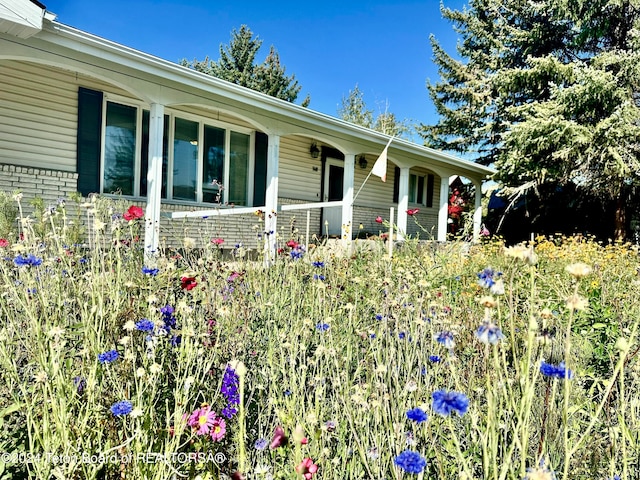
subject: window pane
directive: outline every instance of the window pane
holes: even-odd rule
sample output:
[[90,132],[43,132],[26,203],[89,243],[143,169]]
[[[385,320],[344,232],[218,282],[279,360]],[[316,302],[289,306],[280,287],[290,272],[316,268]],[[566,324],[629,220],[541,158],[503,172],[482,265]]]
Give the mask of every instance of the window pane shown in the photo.
[[150,112],[147,110],[143,110],[141,130],[142,128],[141,145],[141,156],[140,185],[140,196],[147,196],[147,176],[149,165],[149,139],[150,117]]
[[418,179],[417,194],[416,203],[420,204],[424,204],[424,191],[425,177],[423,176],[419,176]]
[[250,136],[248,135],[235,132],[230,133],[229,187],[228,194],[229,194],[228,201],[236,205],[247,205],[248,179],[249,155]]
[[[140,192],[141,196],[147,196],[147,176],[149,165],[148,157],[149,143],[150,112],[144,109],[143,113],[142,136],[141,165]],[[163,150],[162,179],[162,192],[161,197],[166,198],[167,173],[168,157],[168,147],[169,129],[170,117],[165,114],[164,119]]]
[[198,154],[198,123],[178,118],[175,121],[174,144],[173,187],[173,198],[179,200],[183,200],[196,201],[196,186]]
[[222,184],[224,180],[225,142],[225,130],[220,128],[205,125],[204,130],[204,153],[202,186],[203,194],[203,202],[218,203],[223,200],[219,196],[220,191],[218,184]]
[[417,176],[412,174],[409,177],[409,202],[415,203],[416,201],[417,180]]
[[105,143],[104,174],[103,191],[109,193],[119,192],[125,195],[133,195],[135,154],[136,150],[136,126],[137,108],[108,102],[106,116]]

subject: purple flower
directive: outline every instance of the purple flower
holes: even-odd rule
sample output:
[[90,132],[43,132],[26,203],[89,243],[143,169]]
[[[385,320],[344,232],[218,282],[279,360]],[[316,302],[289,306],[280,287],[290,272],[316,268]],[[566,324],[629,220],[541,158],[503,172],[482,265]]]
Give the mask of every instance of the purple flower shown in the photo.
[[237,412],[236,406],[240,404],[240,399],[238,391],[239,382],[239,378],[235,371],[229,366],[227,366],[222,381],[221,392],[224,396],[227,402],[226,407],[222,409],[221,414],[230,420]]
[[426,421],[428,419],[428,415],[420,408],[413,408],[415,409],[408,410],[406,413],[407,418],[416,422],[419,423]]
[[443,389],[435,392],[431,395],[433,400],[432,405],[433,410],[440,415],[447,416],[451,414],[451,412],[456,411],[462,417],[467,411],[469,404],[469,398],[463,393],[452,391],[447,391]]
[[254,447],[257,450],[263,451],[269,444],[268,440],[264,438],[260,438],[255,442]]
[[111,350],[105,352],[98,355],[98,359],[101,364],[111,363],[119,358],[119,353],[115,350]]

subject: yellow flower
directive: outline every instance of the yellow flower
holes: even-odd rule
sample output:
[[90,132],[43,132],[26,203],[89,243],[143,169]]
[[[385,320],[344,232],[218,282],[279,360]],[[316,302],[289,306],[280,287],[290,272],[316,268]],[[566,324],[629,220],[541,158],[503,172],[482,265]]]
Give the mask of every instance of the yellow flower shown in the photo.
[[574,263],[566,266],[565,269],[566,272],[578,279],[584,277],[588,275],[592,272],[592,267],[584,263],[578,262],[579,263]]

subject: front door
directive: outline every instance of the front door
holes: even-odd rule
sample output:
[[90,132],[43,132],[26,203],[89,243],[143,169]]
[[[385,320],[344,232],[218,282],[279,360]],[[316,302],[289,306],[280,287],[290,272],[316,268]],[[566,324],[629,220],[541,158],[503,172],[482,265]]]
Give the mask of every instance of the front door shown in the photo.
[[[340,160],[331,158],[327,158],[325,167],[324,190],[324,201],[341,201],[343,198],[343,189],[344,163]],[[327,228],[329,235],[341,235],[342,221],[342,207],[325,207],[323,210],[323,217],[322,234],[327,234]]]

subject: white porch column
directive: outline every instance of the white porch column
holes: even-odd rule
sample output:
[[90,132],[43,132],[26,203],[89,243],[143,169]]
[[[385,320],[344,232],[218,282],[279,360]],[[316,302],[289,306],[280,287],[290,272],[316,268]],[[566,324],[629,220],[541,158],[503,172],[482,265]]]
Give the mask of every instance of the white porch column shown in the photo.
[[159,242],[162,178],[163,154],[164,114],[164,105],[155,103],[151,104],[150,115],[149,140],[149,154],[148,152],[149,163],[147,175],[147,203],[145,217],[145,254],[149,257],[157,255]]
[[351,243],[353,232],[353,206],[354,188],[355,166],[355,154],[345,154],[343,180],[343,195],[341,236],[343,247],[347,247]]
[[407,232],[407,215],[409,196],[408,198],[409,188],[409,167],[400,169],[399,185],[398,194],[397,230],[397,239],[402,240]]
[[479,241],[482,218],[482,182],[480,181],[472,180],[475,188],[475,204],[473,216],[473,241],[475,242]]
[[275,134],[268,134],[268,141],[266,181],[265,208],[265,230],[264,259],[266,265],[270,265],[275,258],[277,246],[277,222],[278,200],[278,182],[279,160],[279,152],[280,136]]
[[440,178],[440,196],[438,218],[438,222],[437,241],[443,242],[447,240],[448,222],[448,214],[449,192],[449,175],[445,175]]

